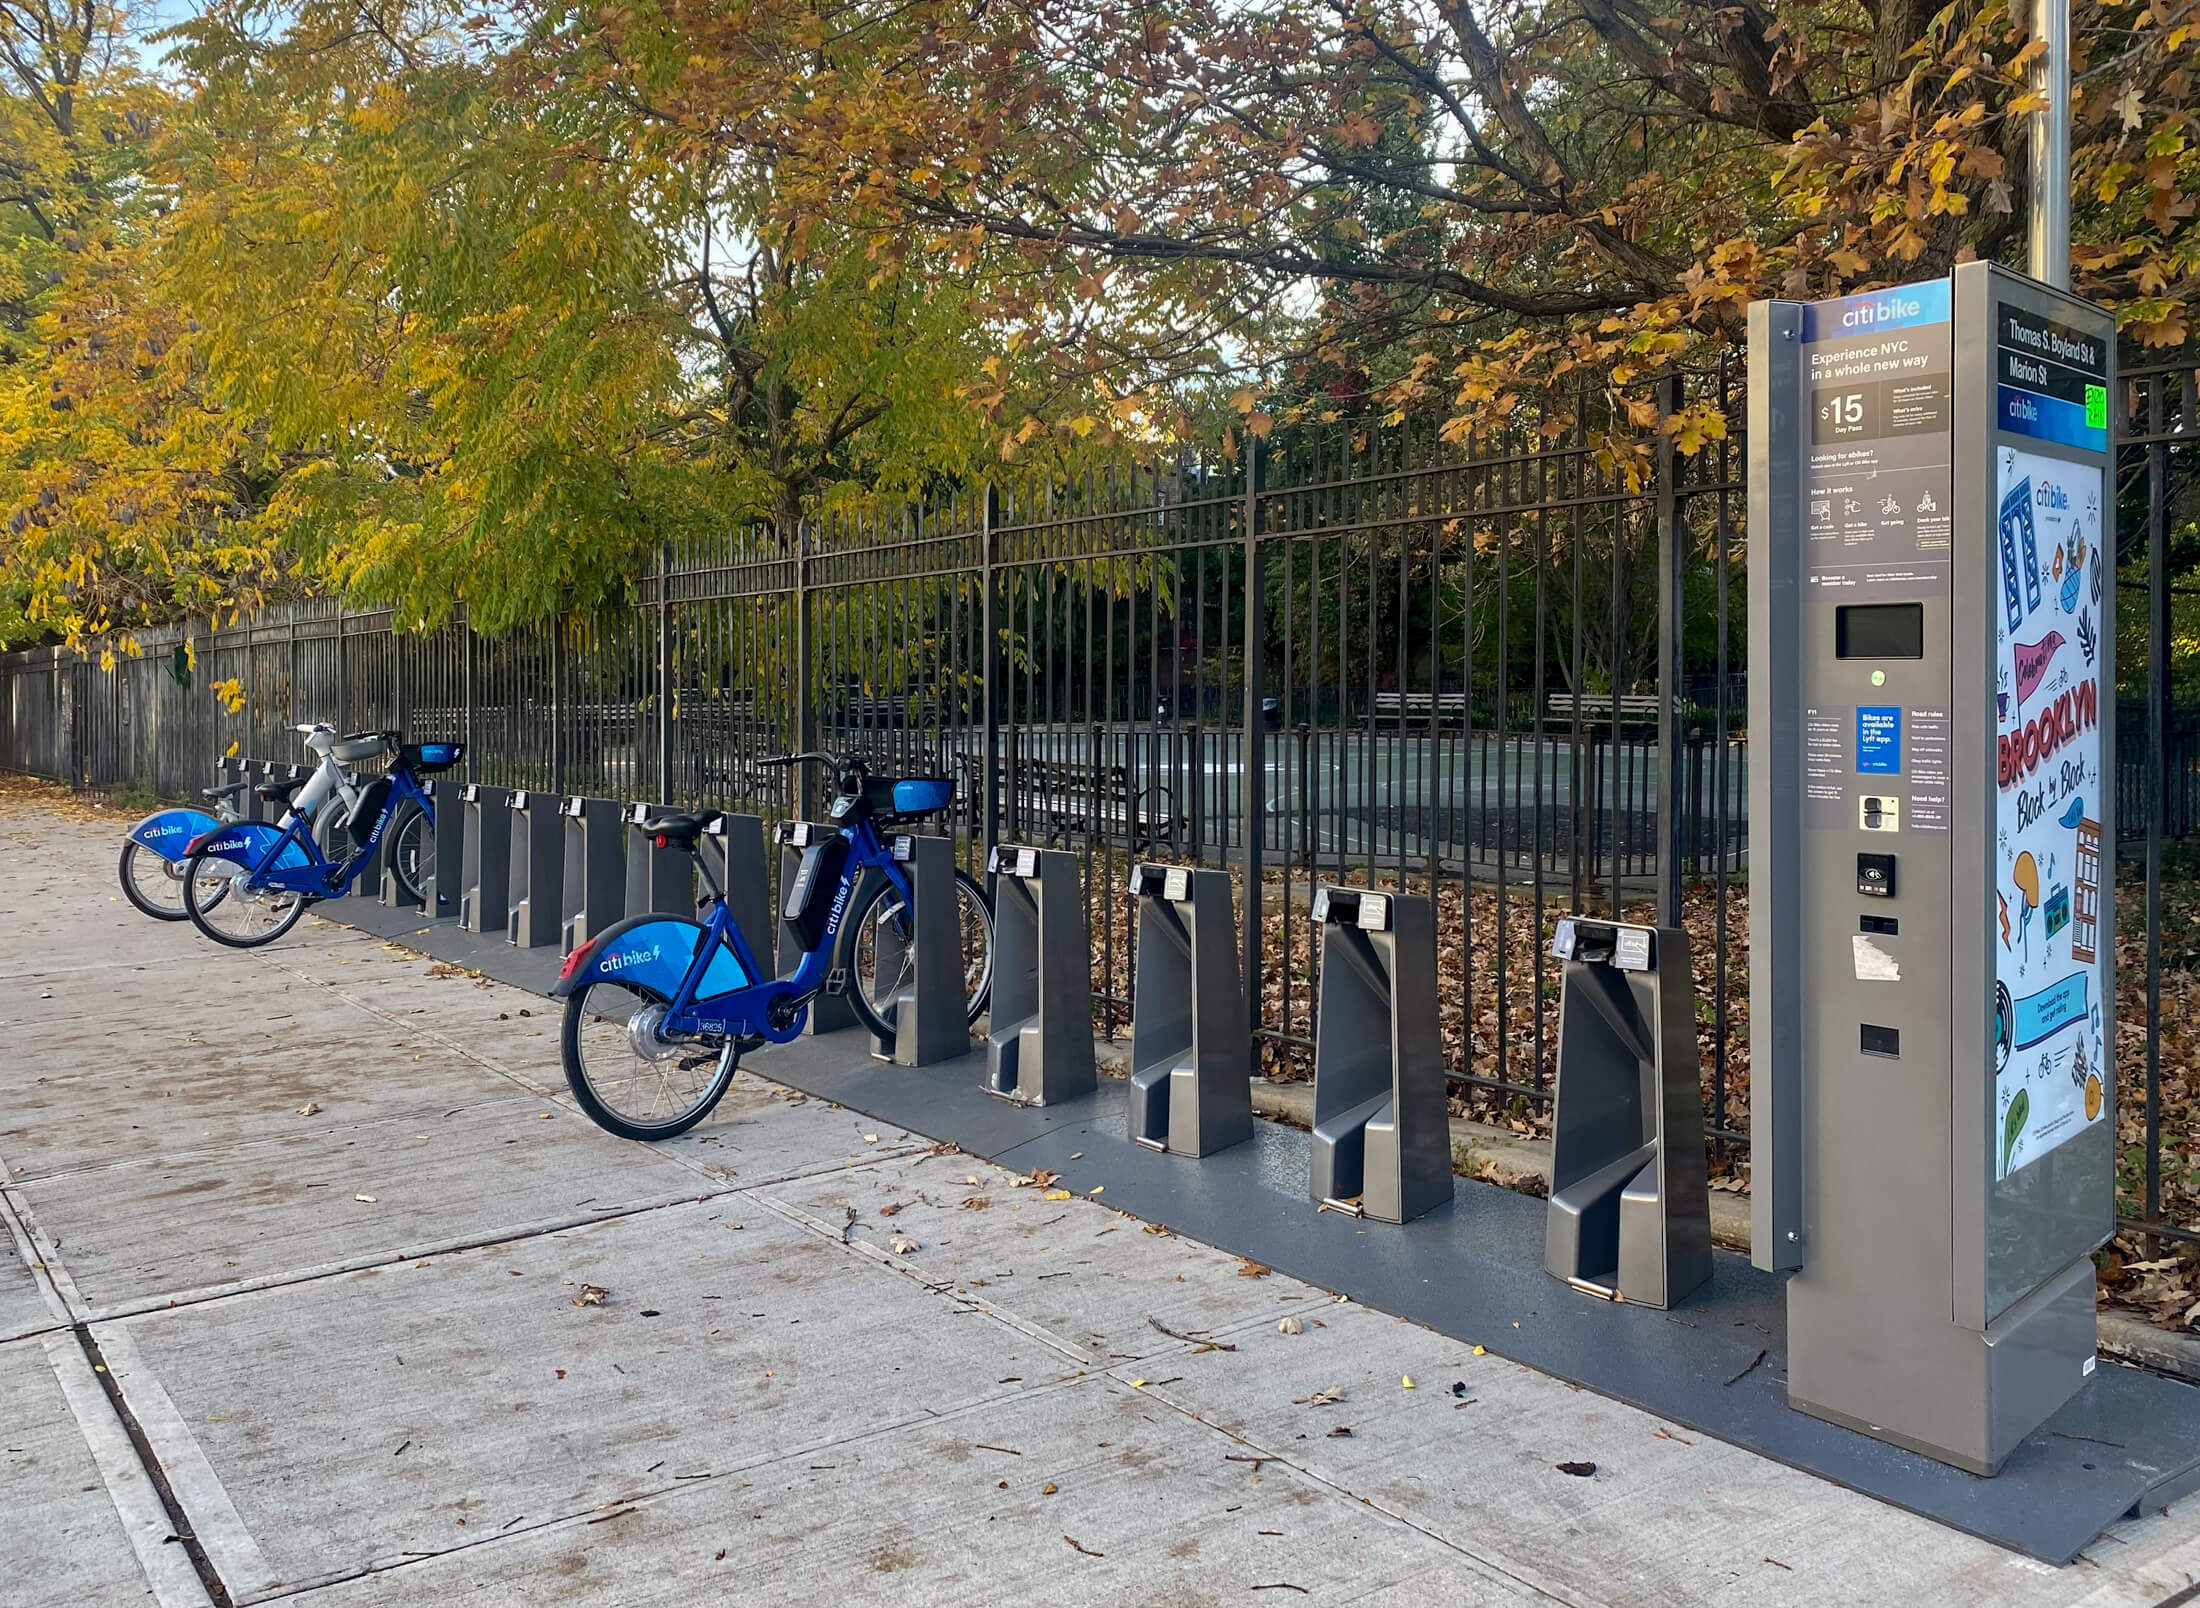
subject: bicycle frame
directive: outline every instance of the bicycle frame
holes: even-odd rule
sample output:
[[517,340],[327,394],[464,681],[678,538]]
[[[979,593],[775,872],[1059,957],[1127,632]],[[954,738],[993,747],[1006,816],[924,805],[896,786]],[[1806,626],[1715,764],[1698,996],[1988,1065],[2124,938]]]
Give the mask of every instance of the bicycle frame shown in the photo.
[[364,845],[341,862],[328,859],[314,838],[310,822],[292,808],[279,824],[242,822],[206,835],[192,844],[194,851],[203,844],[209,854],[226,858],[246,868],[248,887],[331,897],[347,892],[370,861],[383,831],[406,799],[416,802],[433,822],[433,803],[409,771],[401,766],[390,773],[392,788]]
[[913,895],[906,873],[869,818],[839,829],[850,848],[817,947],[804,954],[791,976],[774,979],[758,960],[733,918],[721,889],[702,924],[660,916],[632,917],[569,956],[553,995],[562,998],[595,981],[619,981],[647,986],[668,1000],[662,1030],[666,1037],[717,1039],[757,1037],[776,1043],[790,1042],[802,1032],[809,1002],[827,985],[842,926],[855,892],[868,872],[881,872],[906,905]]

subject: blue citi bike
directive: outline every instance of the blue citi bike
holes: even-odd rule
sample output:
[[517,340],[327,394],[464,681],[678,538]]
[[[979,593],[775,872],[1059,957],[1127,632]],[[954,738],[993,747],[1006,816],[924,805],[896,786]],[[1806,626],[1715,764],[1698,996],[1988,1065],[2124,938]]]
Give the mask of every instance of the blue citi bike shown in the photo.
[[[834,831],[809,845],[780,899],[779,921],[801,941],[801,956],[787,976],[775,977],[734,921],[709,857],[697,855],[706,894],[701,921],[656,913],[627,918],[569,954],[552,993],[566,1001],[560,1046],[568,1082],[579,1106],[605,1130],[631,1140],[658,1140],[678,1135],[704,1119],[724,1094],[745,1051],[798,1037],[816,996],[844,994],[863,1025],[882,1040],[893,1036],[898,1000],[911,975],[911,884],[887,834],[947,809],[955,787],[948,777],[874,777],[864,760],[803,752],[766,759],[764,764],[830,766],[838,785],[829,810]],[[994,916],[981,883],[958,868],[956,885],[968,1019],[975,1022],[990,994]],[[672,814],[644,823],[658,848],[694,852],[717,811]]]
[[[280,822],[233,821],[203,833],[191,842],[181,877],[184,912],[202,934],[229,947],[252,948],[287,934],[313,902],[346,893],[386,841],[389,852],[383,857],[405,899],[418,903],[433,855],[433,801],[421,785],[424,777],[453,768],[464,756],[464,744],[447,742],[405,743],[398,732],[361,732],[341,736],[324,725],[299,728],[320,763],[305,777],[261,784],[258,796],[286,807]],[[386,773],[356,787],[344,767],[387,756],[392,760]],[[340,817],[326,808],[332,801],[344,807]]]

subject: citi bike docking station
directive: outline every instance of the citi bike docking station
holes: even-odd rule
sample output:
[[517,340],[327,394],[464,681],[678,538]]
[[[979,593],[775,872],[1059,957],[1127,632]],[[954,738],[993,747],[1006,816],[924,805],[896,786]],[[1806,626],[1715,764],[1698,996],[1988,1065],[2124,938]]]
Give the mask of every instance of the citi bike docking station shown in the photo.
[[514,946],[523,949],[545,947],[557,943],[562,933],[564,822],[556,795],[515,790],[509,797],[509,869],[507,879],[507,939]]
[[[824,871],[829,842],[839,841],[839,829],[831,824],[789,819],[774,826],[774,840],[779,850],[777,886],[782,900],[776,931],[777,974],[791,978],[814,943],[825,909],[818,905],[812,915],[807,893]],[[805,1031],[810,1034],[828,1033],[859,1025],[843,974],[837,991],[829,978],[826,989],[813,1000]],[[811,868],[807,878],[804,873],[806,863]]]
[[985,1089],[1004,1098],[1037,1105],[1056,1104],[1093,1092],[1097,1084],[1090,988],[1090,928],[1077,856],[1069,851],[1001,844],[987,857],[994,880],[996,958]]
[[696,906],[694,864],[686,854],[669,846],[660,849],[648,823],[675,812],[669,804],[633,801],[621,811],[625,870],[623,912],[627,917],[649,913],[692,914]]
[[[774,952],[774,926],[771,919],[763,820],[754,814],[719,814],[705,825],[698,854],[711,865],[725,894],[732,918],[760,962]],[[695,909],[691,892],[688,911]]]
[[907,1067],[926,1066],[964,1056],[971,1046],[952,839],[935,836],[898,833],[890,842],[891,861],[902,871],[909,888],[906,923],[884,925],[875,934],[879,979],[898,978],[898,984],[888,984],[894,1003],[890,1057],[895,1064]]
[[460,920],[462,929],[468,933],[503,935],[509,921],[512,811],[505,790],[470,782],[457,791],[464,815],[460,884]]
[[1136,988],[1133,1001],[1129,1138],[1143,1147],[1199,1159],[1252,1138],[1248,1015],[1238,960],[1239,940],[1229,876],[1221,870],[1142,863],[1133,866],[1128,883],[1138,907]]
[[[1753,1261],[1785,1275],[1787,1399],[1799,1411],[1982,1476],[2038,1454],[2042,1430],[2123,1442],[2094,1423],[2136,1375],[2097,1366],[2093,1253],[2115,1230],[2114,747],[2113,319],[2097,307],[1988,263],[1969,263],[1938,280],[1813,304],[1761,302],[1750,309],[1750,733]],[[2200,1458],[2187,1389],[2149,1380],[2188,1438],[2180,1455],[2153,1451],[2145,1505],[2192,1488]]]
[[576,795],[565,798],[559,808],[563,821],[563,853],[560,928],[561,951],[569,951],[625,916],[625,842],[619,807],[615,800]]
[[1547,1270],[1587,1293],[1663,1309],[1683,1301],[1712,1275],[1711,1223],[1690,954],[1686,931],[1565,918],[1558,921],[1552,951],[1562,961],[1545,1252]]
[[1324,885],[1314,894],[1313,917],[1321,932],[1321,985],[1316,1028],[1314,1105],[1309,1174],[1311,1195],[1324,1208],[1395,1224],[1408,1222],[1451,1200],[1453,1192],[1448,1099],[1439,1033],[1433,905],[1427,896]]
[[422,880],[421,899],[423,913],[433,921],[458,917],[464,890],[463,875],[467,830],[467,812],[460,802],[463,789],[442,778],[432,778],[422,784],[434,807],[433,858]]

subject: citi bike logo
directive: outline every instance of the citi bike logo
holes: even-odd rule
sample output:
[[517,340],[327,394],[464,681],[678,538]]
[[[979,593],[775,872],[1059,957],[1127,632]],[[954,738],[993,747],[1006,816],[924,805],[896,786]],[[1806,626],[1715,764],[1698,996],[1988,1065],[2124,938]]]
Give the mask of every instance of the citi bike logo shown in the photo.
[[607,973],[613,973],[652,962],[660,958],[661,949],[653,944],[649,949],[611,953],[604,956],[599,965],[600,970]]
[[173,837],[186,831],[186,827],[171,824],[164,826],[152,827],[145,829],[144,836],[147,840]]
[[1878,298],[1865,304],[1847,309],[1841,316],[1841,326],[1846,329],[1856,329],[1917,318],[1922,311],[1922,303],[1915,299],[1906,299],[1897,294]]

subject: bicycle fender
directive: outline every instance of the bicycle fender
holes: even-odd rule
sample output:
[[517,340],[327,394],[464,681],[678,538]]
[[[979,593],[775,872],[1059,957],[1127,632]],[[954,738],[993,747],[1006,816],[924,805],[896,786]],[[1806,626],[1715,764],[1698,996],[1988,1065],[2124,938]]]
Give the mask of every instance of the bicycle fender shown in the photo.
[[[669,998],[676,993],[708,929],[689,919],[646,913],[622,920],[568,955],[551,996],[563,999],[593,981],[621,981]],[[748,986],[751,980],[730,947],[720,944],[697,987],[698,998],[729,992]]]
[[[258,864],[276,841],[285,836],[277,824],[262,822],[238,822],[225,827],[217,826],[194,837],[184,850],[187,854],[203,850],[209,857],[225,859],[249,869]],[[294,838],[288,840],[271,869],[302,867],[311,863],[301,845]]]
[[215,817],[203,811],[189,808],[176,808],[156,812],[133,825],[125,834],[128,841],[134,842],[172,863],[179,863],[187,857],[192,843],[204,834],[218,829],[220,824]]

